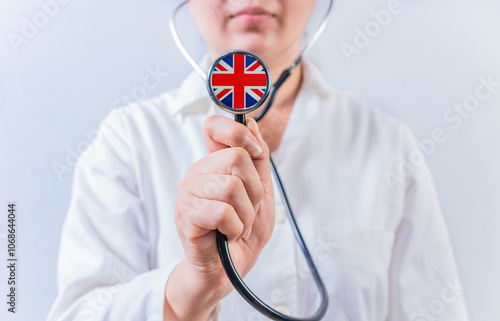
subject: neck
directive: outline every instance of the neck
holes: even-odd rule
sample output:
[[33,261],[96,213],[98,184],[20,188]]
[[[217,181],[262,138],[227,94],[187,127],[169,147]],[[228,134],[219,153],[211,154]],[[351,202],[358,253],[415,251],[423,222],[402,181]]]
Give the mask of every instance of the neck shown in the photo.
[[[276,95],[272,106],[270,109],[259,123],[259,128],[261,133],[271,152],[275,151],[279,146],[293,106],[301,85],[302,79],[302,68],[300,64],[290,75],[286,81],[281,86]],[[298,56],[298,50],[288,55],[282,55],[274,61],[264,59],[270,70],[272,81],[275,82],[284,70],[288,68],[295,60]],[[262,108],[260,108],[248,114],[249,117],[256,117],[260,112]]]
[[[275,113],[284,114],[288,115],[298,94],[302,80],[302,67],[300,64],[290,75],[277,92],[272,106],[268,113],[268,114]],[[299,54],[299,50],[295,50],[274,60],[268,60],[264,59],[270,71],[272,83],[275,83],[279,78],[284,70],[290,67],[291,64],[295,61]],[[261,108],[247,115],[251,117],[257,116],[260,112]]]

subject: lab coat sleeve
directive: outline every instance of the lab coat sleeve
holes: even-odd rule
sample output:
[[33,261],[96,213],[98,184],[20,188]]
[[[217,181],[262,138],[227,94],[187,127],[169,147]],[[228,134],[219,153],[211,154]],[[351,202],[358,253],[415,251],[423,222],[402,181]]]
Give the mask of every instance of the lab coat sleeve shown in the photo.
[[149,232],[152,228],[150,220],[152,214],[145,213],[142,204],[132,149],[129,143],[127,125],[127,109],[122,109],[111,113],[101,124],[100,129],[93,142],[82,155],[77,163],[74,176],[72,196],[67,217],[63,227],[58,263],[58,296],[48,317],[50,321],[82,320],[105,321],[124,321],[131,320],[162,321],[166,283],[170,274],[179,262],[173,262],[168,266],[160,268],[152,268],[151,256],[155,248]]
[[402,217],[396,233],[390,270],[390,301],[388,321],[420,321],[429,320],[452,321],[467,321],[468,317],[464,297],[464,288],[461,282],[455,261],[451,243],[432,178],[428,167],[423,156],[420,163],[417,156],[418,146],[409,130],[406,130],[406,142],[408,147],[403,156],[414,169],[408,174],[403,185],[405,193]]

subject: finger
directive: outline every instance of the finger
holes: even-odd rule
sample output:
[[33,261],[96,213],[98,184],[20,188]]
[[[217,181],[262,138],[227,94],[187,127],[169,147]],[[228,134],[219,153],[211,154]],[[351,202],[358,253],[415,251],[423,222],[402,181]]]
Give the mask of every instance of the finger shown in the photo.
[[204,125],[204,134],[206,146],[209,153],[223,148],[232,147],[242,147],[253,157],[257,157],[262,154],[262,148],[257,139],[246,126],[226,117],[219,115],[214,115],[206,118]]
[[189,193],[195,197],[229,203],[235,210],[244,227],[242,238],[246,239],[253,224],[256,212],[250,199],[246,192],[245,187],[241,179],[236,176],[230,175],[211,174],[209,175],[202,175],[189,179],[185,187],[184,193]]
[[247,117],[246,124],[247,122],[247,127],[252,133],[256,137],[263,149],[263,153],[257,157],[254,157],[252,160],[256,170],[263,184],[263,187],[266,193],[271,194],[274,198],[274,190],[272,181],[271,177],[270,160],[270,154],[269,149],[267,143],[263,139],[260,133],[259,128],[257,122],[253,118]]
[[245,188],[245,192],[248,196],[253,206],[255,211],[257,211],[258,205],[261,201],[264,194],[264,190],[262,182],[258,172],[247,151],[241,148],[226,148],[212,153],[206,156],[191,166],[186,174],[186,179],[191,179],[197,176],[204,175],[214,174],[233,175],[237,177],[242,181]]
[[196,202],[199,208],[192,208],[189,203],[183,202],[184,206],[183,214],[178,214],[177,226],[179,231],[185,239],[192,241],[207,234],[208,231],[218,230],[228,237],[228,241],[234,241],[243,233],[243,224],[236,213],[235,209],[229,204],[221,201],[198,198]]

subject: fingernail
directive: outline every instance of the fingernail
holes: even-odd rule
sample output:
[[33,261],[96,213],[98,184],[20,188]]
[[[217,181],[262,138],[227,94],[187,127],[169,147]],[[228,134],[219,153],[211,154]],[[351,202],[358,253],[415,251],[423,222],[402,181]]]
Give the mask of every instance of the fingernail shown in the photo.
[[263,140],[263,138],[258,127],[257,123],[255,123],[255,131],[257,134],[259,139],[262,140]]
[[263,139],[258,127],[257,123],[256,121],[252,119],[250,122],[250,120],[246,120],[248,121],[248,126],[251,130],[253,132],[257,135],[258,138],[262,140]]
[[252,157],[257,157],[261,155],[262,151],[262,149],[257,141],[252,137],[251,136],[247,136],[245,143],[245,148],[249,153]]
[[247,240],[251,233],[252,229],[252,227],[250,227],[246,229],[242,234],[242,238],[245,240]]

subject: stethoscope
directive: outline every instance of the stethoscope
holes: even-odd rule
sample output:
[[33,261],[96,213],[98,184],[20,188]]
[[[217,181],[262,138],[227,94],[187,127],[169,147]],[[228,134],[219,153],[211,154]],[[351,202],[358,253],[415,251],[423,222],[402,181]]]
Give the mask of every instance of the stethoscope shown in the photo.
[[[277,81],[271,86],[270,72],[264,62],[256,55],[250,52],[242,50],[231,50],[218,57],[210,66],[208,76],[190,55],[183,45],[176,30],[175,19],[180,9],[187,4],[188,0],[185,0],[175,9],[170,20],[170,29],[174,40],[179,50],[194,69],[206,81],[208,93],[214,102],[225,111],[235,114],[235,121],[246,124],[246,114],[262,106],[268,97],[269,99],[263,110],[255,117],[256,122],[260,120],[270,108],[277,92],[281,86],[299,64],[320,36],[327,24],[334,0],[329,0],[329,4],[326,12],[319,27],[309,42],[304,48],[298,58],[282,73]],[[230,281],[243,298],[258,311],[273,320],[292,321],[314,321],[321,320],[324,316],[328,307],[328,293],[299,229],[278,173],[271,157],[271,169],[274,179],[278,183],[281,199],[285,201],[285,211],[294,233],[296,239],[306,259],[310,270],[321,296],[321,303],[314,315],[306,318],[295,318],[284,314],[272,308],[254,294],[243,281],[239,275],[232,261],[226,236],[217,230],[217,246],[222,265]]]

